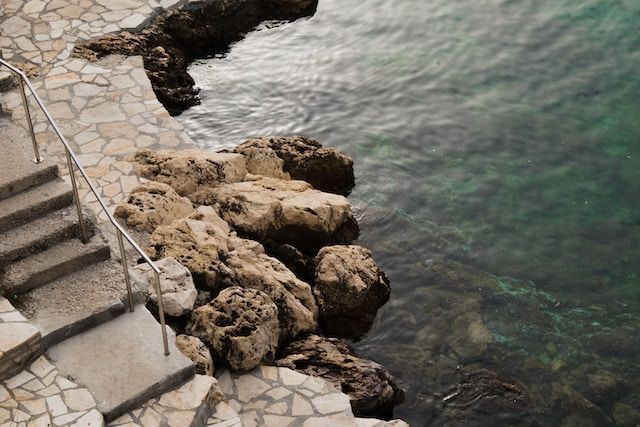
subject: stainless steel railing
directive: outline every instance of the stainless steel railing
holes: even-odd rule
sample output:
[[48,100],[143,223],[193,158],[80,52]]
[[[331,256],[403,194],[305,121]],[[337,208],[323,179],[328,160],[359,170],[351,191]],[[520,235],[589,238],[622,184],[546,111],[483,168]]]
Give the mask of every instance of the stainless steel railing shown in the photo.
[[57,136],[64,146],[67,159],[67,165],[73,189],[75,204],[79,221],[81,239],[85,244],[89,239],[79,195],[75,169],[81,174],[99,204],[111,223],[115,227],[124,270],[124,274],[127,290],[129,310],[134,312],[134,303],[131,286],[124,243],[123,239],[127,241],[150,267],[154,273],[154,277],[162,334],[165,355],[169,355],[169,350],[160,282],[160,270],[148,256],[114,218],[108,209],[68,142],[24,73],[0,58],[0,65],[4,66],[17,78],[33,147],[35,155],[34,162],[39,164],[43,161],[40,152],[34,128],[25,87],[29,89],[31,95],[42,111]]

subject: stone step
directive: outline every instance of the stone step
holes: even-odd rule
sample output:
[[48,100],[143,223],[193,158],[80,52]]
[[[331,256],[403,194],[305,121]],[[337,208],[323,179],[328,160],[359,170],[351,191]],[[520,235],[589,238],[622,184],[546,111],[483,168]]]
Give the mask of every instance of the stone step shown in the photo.
[[40,185],[55,179],[58,175],[58,166],[45,160],[38,164],[33,162],[34,154],[30,138],[26,130],[10,122],[3,122],[0,138],[0,144],[2,144],[2,166],[0,170],[0,201],[24,191],[29,188]]
[[4,232],[41,217],[53,211],[69,205],[73,202],[73,193],[71,188],[61,179],[58,178],[41,185],[30,189],[7,199],[0,201],[0,232]]
[[110,248],[101,236],[99,237],[94,237],[87,245],[75,238],[64,241],[42,252],[33,255],[11,264],[6,270],[0,282],[0,292],[6,296],[12,296],[25,293],[66,275],[72,272],[77,271],[89,265],[105,260],[110,257]]
[[195,376],[195,365],[175,347],[175,336],[170,331],[169,340],[171,355],[164,355],[160,326],[144,305],[137,305],[134,313],[126,313],[108,322],[66,340],[50,348],[47,352],[61,374],[86,387],[96,399],[98,409],[104,416],[106,421],[110,421],[142,405],[150,399],[175,388]]
[[[14,302],[15,307],[38,328],[42,336],[43,348],[48,348],[62,341],[108,321],[126,312],[127,293],[122,265],[113,258],[72,273],[18,297]],[[148,297],[146,288],[148,284],[132,270],[130,273],[133,295],[135,303],[145,303]]]
[[[75,206],[71,205],[53,212],[33,221],[0,234],[0,267],[14,261],[45,250],[62,241],[79,235],[78,219]],[[93,228],[89,221],[85,221],[90,232]]]

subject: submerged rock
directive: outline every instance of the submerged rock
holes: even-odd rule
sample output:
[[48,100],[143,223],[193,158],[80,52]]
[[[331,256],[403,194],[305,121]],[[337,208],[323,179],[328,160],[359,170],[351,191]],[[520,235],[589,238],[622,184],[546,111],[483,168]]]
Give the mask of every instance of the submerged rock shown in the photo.
[[[311,184],[314,188],[327,192],[347,195],[355,185],[355,180],[353,168],[353,159],[333,148],[324,147],[317,141],[300,136],[291,137],[268,137],[251,139],[243,143],[234,149],[235,152],[245,155],[248,159],[271,159],[275,157],[280,160],[279,167],[271,166],[271,161],[265,163],[248,160],[248,168],[251,173],[278,178],[282,178],[282,170],[293,179],[305,181]],[[269,168],[265,168],[265,164],[270,165]]]
[[210,351],[204,343],[199,339],[193,336],[183,334],[176,337],[176,346],[182,353],[196,364],[196,374],[213,376],[214,367],[213,360]]
[[281,350],[281,356],[276,365],[296,369],[309,375],[321,377],[329,381],[345,393],[349,395],[353,411],[356,416],[371,416],[389,418],[392,414],[393,406],[403,401],[404,393],[397,385],[389,373],[380,365],[374,362],[357,357],[349,346],[342,340],[311,335],[301,340],[296,341]]
[[240,370],[251,370],[260,364],[263,360],[268,361],[273,360],[278,345],[279,327],[276,306],[266,294],[257,290],[233,287],[224,290],[211,302],[194,310],[187,328],[187,333],[200,339],[204,342],[222,359],[233,369]]
[[[160,271],[160,284],[165,313],[171,316],[177,317],[186,314],[192,310],[196,301],[197,293],[190,271],[173,258],[169,257],[157,261],[156,264]],[[157,304],[157,295],[155,281],[155,275],[149,264],[143,263],[134,268],[144,274],[147,280],[150,299]]]
[[314,190],[309,183],[301,181],[288,181],[258,176],[249,176],[247,181],[221,185],[204,189],[189,195],[190,199],[197,204],[214,206],[222,218],[238,231],[262,241],[273,241],[290,244],[306,252],[314,253],[322,247],[331,244],[347,244],[357,238],[359,230],[346,197]]
[[316,265],[314,291],[320,312],[321,325],[325,333],[329,335],[350,338],[359,338],[369,330],[375,318],[378,309],[388,301],[390,294],[389,282],[385,275],[379,268],[373,259],[370,251],[360,246],[351,245],[349,246],[331,246],[323,248],[316,257]]
[[151,233],[159,226],[169,224],[174,220],[186,217],[195,212],[195,210],[188,198],[179,196],[169,185],[151,181],[142,184],[133,189],[129,195],[125,200],[118,204],[114,212],[115,216],[124,220],[126,225],[138,231],[145,231]]
[[442,417],[448,425],[521,425],[530,425],[534,411],[534,405],[525,386],[515,380],[503,377],[489,370],[470,367],[465,367],[458,370],[458,380],[456,386],[443,399],[443,412]]
[[196,191],[205,189],[211,186],[216,186],[222,183],[233,183],[242,181],[247,173],[244,156],[231,153],[218,153],[199,150],[171,151],[163,151],[141,150],[134,154],[131,160],[136,166],[136,173],[142,177],[169,185],[181,196],[186,196]]

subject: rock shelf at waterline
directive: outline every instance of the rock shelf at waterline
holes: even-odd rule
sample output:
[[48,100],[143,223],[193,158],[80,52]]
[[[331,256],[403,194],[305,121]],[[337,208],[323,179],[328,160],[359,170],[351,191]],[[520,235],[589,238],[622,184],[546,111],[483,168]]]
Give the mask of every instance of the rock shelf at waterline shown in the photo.
[[[115,210],[115,214],[125,225],[142,234],[149,255],[160,262],[177,263],[188,269],[199,295],[177,311],[172,303],[166,314],[174,317],[177,332],[183,342],[198,338],[197,352],[187,345],[185,353],[204,367],[202,345],[206,345],[215,362],[235,370],[248,371],[263,363],[278,363],[309,373],[309,363],[295,364],[302,359],[321,360],[318,355],[305,354],[309,339],[324,340],[318,333],[326,336],[334,366],[331,370],[318,369],[311,372],[332,382],[350,396],[354,414],[391,418],[394,405],[403,402],[404,394],[389,372],[376,363],[357,357],[341,338],[359,338],[368,331],[378,310],[390,297],[389,282],[367,249],[350,244],[358,237],[358,228],[348,200],[342,195],[321,191],[305,181],[293,179],[288,171],[295,169],[296,178],[310,176],[317,187],[343,192],[353,180],[353,161],[342,153],[301,137],[274,137],[248,141],[232,152],[142,150],[130,157],[141,177],[152,180],[136,188]],[[190,288],[182,283],[188,275],[174,273],[175,268],[161,277],[162,291],[174,302],[176,292],[188,293]],[[335,167],[335,173],[322,182],[318,169]],[[316,269],[312,278],[294,274],[311,265]],[[302,160],[292,168],[292,151]],[[335,176],[345,177],[341,183],[335,184]]]

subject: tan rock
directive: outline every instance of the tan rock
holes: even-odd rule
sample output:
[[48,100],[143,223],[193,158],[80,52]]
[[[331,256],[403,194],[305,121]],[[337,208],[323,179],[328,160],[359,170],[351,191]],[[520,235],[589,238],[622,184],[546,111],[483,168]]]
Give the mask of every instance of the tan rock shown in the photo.
[[370,251],[360,246],[351,245],[349,246],[331,246],[323,248],[316,257],[316,266],[314,292],[319,307],[322,328],[328,335],[350,338],[359,338],[369,330],[375,318],[378,309],[388,301],[390,294],[390,288],[388,280],[373,259]]
[[187,195],[199,190],[225,183],[233,183],[243,180],[247,172],[244,157],[238,154],[226,153],[212,153],[194,150],[180,151],[160,151],[142,150],[133,155],[132,161],[136,164],[136,171],[140,176],[170,185],[181,195]]
[[279,332],[279,325],[277,315],[277,307],[265,293],[256,290],[233,287],[224,290],[209,304],[198,308],[193,311],[191,320],[187,327],[187,333],[199,338],[204,342],[215,352],[216,356],[222,358],[231,368],[239,370],[251,370],[260,364],[262,360],[272,360],[277,349]]
[[196,212],[188,198],[179,196],[169,185],[151,181],[140,185],[133,189],[127,198],[117,205],[114,215],[125,220],[127,225],[138,231],[146,231],[152,233],[158,226],[169,224],[175,220],[186,217]]
[[213,360],[210,351],[201,340],[193,336],[183,334],[176,337],[176,346],[182,353],[196,364],[196,370],[197,374],[213,376],[214,367]]

